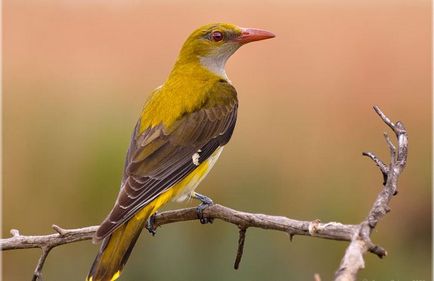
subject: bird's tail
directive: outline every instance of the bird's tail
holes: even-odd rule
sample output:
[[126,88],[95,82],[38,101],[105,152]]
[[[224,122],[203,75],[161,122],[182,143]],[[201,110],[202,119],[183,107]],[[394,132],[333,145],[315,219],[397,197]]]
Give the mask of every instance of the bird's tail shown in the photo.
[[86,281],[113,281],[118,278],[131,253],[134,246],[147,220],[153,211],[153,206],[147,206],[136,215],[117,229],[109,236],[104,239],[97,255],[93,263],[87,278]]

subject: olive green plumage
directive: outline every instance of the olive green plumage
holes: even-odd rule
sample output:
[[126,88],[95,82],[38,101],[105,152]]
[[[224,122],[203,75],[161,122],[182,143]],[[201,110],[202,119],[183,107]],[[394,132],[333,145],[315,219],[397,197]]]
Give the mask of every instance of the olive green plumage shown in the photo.
[[258,30],[243,29],[231,24],[210,24],[202,27],[193,32],[183,45],[178,58],[168,78],[162,86],[154,90],[144,107],[133,133],[126,158],[120,191],[112,210],[97,231],[93,241],[104,240],[89,273],[87,281],[103,281],[114,280],[118,278],[147,219],[168,201],[177,198],[183,198],[190,194],[212,167],[220,154],[223,147],[231,138],[236,122],[238,103],[236,90],[227,78],[224,68],[226,61],[242,44],[256,40],[271,38],[273,34]]
[[[192,161],[192,155],[201,149],[199,163],[205,161],[219,146],[223,146],[229,141],[235,125],[238,105],[234,87],[221,79],[211,89],[204,93],[204,98],[199,109],[189,112],[185,111],[171,124],[167,126],[162,123],[146,129],[140,134],[140,125],[143,121],[143,117],[138,123],[134,132],[127,156],[121,190],[116,203],[110,214],[99,228],[96,234],[96,239],[102,239],[117,227],[130,218],[140,209],[187,175],[197,167]],[[146,116],[153,114],[149,112]]]

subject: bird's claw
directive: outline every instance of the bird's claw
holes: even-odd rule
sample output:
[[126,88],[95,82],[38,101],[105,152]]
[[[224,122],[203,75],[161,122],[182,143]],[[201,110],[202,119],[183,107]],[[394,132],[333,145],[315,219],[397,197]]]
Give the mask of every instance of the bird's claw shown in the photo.
[[212,224],[213,222],[213,218],[209,218],[204,216],[203,211],[208,207],[213,204],[212,202],[210,203],[203,203],[196,208],[196,210],[197,216],[201,224],[208,224],[208,223]]
[[145,227],[152,236],[155,236],[157,227],[155,225],[155,218],[157,213],[155,213],[149,217],[146,223]]
[[208,197],[206,196],[195,192],[193,195],[193,197],[201,201],[203,203],[197,207],[196,210],[197,216],[200,221],[201,224],[213,223],[213,219],[211,218],[204,217],[203,211],[208,207],[214,204],[212,200]]

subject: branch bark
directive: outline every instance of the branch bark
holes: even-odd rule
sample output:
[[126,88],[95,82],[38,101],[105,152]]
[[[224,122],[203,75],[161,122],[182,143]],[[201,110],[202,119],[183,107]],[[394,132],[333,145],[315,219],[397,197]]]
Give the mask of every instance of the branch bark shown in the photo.
[[[337,222],[321,223],[317,220],[312,221],[303,221],[291,219],[281,216],[275,216],[260,214],[256,214],[238,211],[218,204],[215,204],[205,209],[203,213],[205,218],[221,220],[236,225],[240,228],[240,238],[238,251],[234,267],[237,269],[241,260],[246,230],[250,227],[281,231],[287,233],[291,238],[295,235],[302,235],[335,240],[350,241],[358,225],[345,225]],[[58,246],[75,242],[87,240],[91,240],[98,227],[94,226],[74,229],[65,229],[53,224],[52,228],[58,233],[48,235],[30,236],[22,235],[16,230],[12,230],[12,237],[4,239],[0,239],[0,247],[1,251],[8,250],[39,248],[43,251],[39,260],[32,279],[34,281],[38,280],[41,276],[41,271],[47,256],[51,249]],[[198,220],[196,208],[186,208],[182,209],[169,211],[158,213],[155,217],[154,227],[158,227],[166,224],[194,220]]]
[[[343,241],[351,241],[342,260],[339,268],[335,275],[335,281],[350,281],[355,280],[359,270],[364,267],[363,254],[368,251],[375,254],[381,258],[388,254],[384,249],[374,244],[370,239],[371,233],[383,216],[390,211],[388,204],[392,197],[397,194],[397,180],[406,164],[408,143],[406,130],[401,122],[393,123],[382,113],[378,107],[373,108],[382,119],[394,132],[398,139],[398,149],[394,147],[387,135],[386,140],[391,153],[391,162],[388,167],[374,153],[366,152],[362,154],[373,160],[383,174],[385,181],[383,188],[378,195],[366,219],[358,225],[345,224],[334,222],[322,223],[318,220],[308,221],[301,221],[285,217],[251,213],[239,211],[217,204],[212,205],[204,210],[203,214],[206,219],[218,219],[239,226],[239,235],[238,248],[234,268],[238,269],[242,257],[246,232],[249,227],[281,231],[287,233],[290,239],[295,235],[301,235]],[[34,271],[32,281],[41,279],[42,268],[51,249],[61,245],[87,240],[91,240],[98,226],[92,226],[74,229],[65,229],[53,224],[54,234],[34,236],[21,235],[18,230],[11,230],[12,237],[0,240],[0,247],[1,251],[18,249],[39,248],[43,251]],[[167,224],[192,220],[197,220],[196,208],[187,208],[159,213],[155,216],[154,228]],[[319,274],[315,278],[319,279]]]

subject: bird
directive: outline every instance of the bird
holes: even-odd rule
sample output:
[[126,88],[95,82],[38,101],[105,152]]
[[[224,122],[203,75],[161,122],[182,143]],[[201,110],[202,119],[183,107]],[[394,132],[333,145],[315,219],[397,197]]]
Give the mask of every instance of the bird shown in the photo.
[[198,217],[202,223],[212,222],[203,216],[203,210],[214,203],[210,198],[194,191],[198,185],[213,167],[232,135],[236,123],[238,104],[237,92],[225,73],[225,65],[228,59],[238,48],[247,43],[276,37],[273,33],[260,29],[239,27],[228,23],[214,23],[205,25],[192,32],[183,45],[176,61],[165,82],[153,91],[143,107],[141,114],[134,128],[127,153],[119,193],[111,211],[99,226],[93,238],[94,243],[102,242],[100,248],[87,277],[86,281],[113,281],[118,279],[143,228],[153,231],[152,222],[158,209],[170,201],[182,201],[192,197],[202,202],[197,208]]

